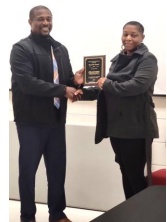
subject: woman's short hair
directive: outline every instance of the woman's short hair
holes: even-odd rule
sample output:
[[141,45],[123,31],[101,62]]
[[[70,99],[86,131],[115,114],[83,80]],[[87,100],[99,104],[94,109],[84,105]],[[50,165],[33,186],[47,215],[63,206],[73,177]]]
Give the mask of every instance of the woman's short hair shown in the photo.
[[136,21],[131,21],[127,23],[123,26],[123,30],[125,26],[130,25],[137,26],[138,27],[140,32],[143,34],[144,32],[144,28],[142,24]]

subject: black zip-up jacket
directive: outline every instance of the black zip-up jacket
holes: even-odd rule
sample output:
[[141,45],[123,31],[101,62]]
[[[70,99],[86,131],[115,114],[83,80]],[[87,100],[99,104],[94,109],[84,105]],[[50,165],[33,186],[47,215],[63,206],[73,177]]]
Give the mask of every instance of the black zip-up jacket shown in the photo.
[[[67,49],[60,43],[56,41],[50,36],[45,37],[31,33],[31,35],[15,44],[11,52],[10,60],[12,75],[12,96],[14,116],[14,121],[19,122],[28,123],[53,124],[59,122],[65,125],[66,119],[67,100],[64,96],[66,86],[70,86],[75,87],[73,81],[74,76],[72,70]],[[51,45],[53,48],[54,54],[58,65],[59,81],[58,85],[53,83],[53,63],[51,53]],[[60,109],[58,110],[53,104],[54,97],[60,97]]]

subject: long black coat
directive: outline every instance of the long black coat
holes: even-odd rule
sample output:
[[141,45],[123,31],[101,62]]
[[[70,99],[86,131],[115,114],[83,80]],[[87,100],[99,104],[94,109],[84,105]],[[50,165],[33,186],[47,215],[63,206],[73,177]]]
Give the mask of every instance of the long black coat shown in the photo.
[[157,60],[154,55],[149,52],[146,46],[142,44],[139,49],[135,51],[131,57],[127,56],[128,55],[119,54],[111,60],[112,64],[107,75],[107,79],[104,83],[103,90],[100,90],[96,87],[83,88],[83,93],[82,100],[93,100],[97,99],[97,123],[96,128],[95,143],[99,143],[103,138],[112,137],[133,139],[136,138],[158,138],[158,130],[156,114],[154,110],[154,105],[152,101],[152,96],[155,82],[157,78],[157,73],[158,69],[157,64]]

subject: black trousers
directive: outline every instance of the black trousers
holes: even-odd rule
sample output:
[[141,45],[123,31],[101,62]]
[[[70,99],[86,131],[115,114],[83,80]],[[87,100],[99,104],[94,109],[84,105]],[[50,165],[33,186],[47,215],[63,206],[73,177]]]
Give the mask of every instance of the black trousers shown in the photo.
[[51,126],[43,125],[27,124],[17,123],[17,129],[20,146],[19,159],[19,188],[21,204],[21,219],[26,222],[30,220],[35,219],[36,210],[35,201],[35,177],[38,166],[43,154],[46,168],[47,179],[48,183],[48,197],[49,219],[54,219],[58,220],[67,217],[63,212],[66,205],[64,188],[66,165],[66,155],[65,132],[65,125],[57,125]]
[[146,188],[147,186],[146,180],[144,174],[144,169],[146,162],[145,140],[146,139],[122,139],[118,138],[110,137],[111,144],[115,153],[116,157],[116,162],[120,165],[120,169],[122,173],[122,178],[124,191],[126,199],[130,198],[131,197]]

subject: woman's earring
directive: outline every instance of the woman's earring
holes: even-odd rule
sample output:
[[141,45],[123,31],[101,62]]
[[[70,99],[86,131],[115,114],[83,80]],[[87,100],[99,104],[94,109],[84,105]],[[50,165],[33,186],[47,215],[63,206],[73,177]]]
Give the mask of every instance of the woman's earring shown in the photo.
[[125,50],[123,45],[122,44],[120,53],[124,53]]
[[139,49],[141,45],[142,41],[137,47],[136,49]]

